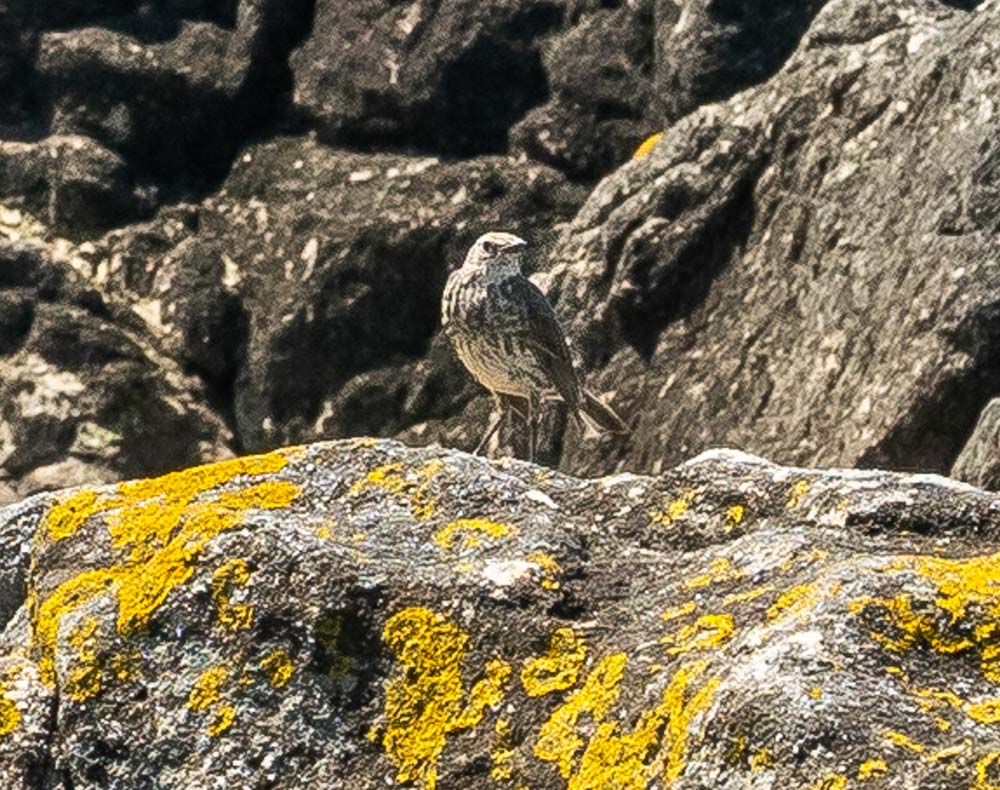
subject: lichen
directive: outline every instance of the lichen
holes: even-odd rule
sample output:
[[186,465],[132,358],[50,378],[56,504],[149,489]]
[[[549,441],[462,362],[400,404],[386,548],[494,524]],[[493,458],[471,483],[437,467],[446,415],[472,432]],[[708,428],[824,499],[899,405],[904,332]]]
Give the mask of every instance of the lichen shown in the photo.
[[750,757],[749,763],[751,771],[756,772],[773,765],[774,761],[773,753],[770,748],[765,746]]
[[904,733],[890,729],[886,729],[883,734],[885,740],[894,745],[922,755],[926,751],[925,747],[921,744],[913,740]]
[[62,540],[71,536],[90,518],[101,509],[102,504],[96,491],[87,488],[83,488],[69,495],[55,503],[46,513],[42,522],[42,529],[44,534],[54,541]]
[[540,551],[536,551],[529,554],[525,559],[539,566],[542,570],[542,578],[539,585],[544,589],[551,590],[556,590],[560,588],[561,584],[560,580],[563,570],[560,564],[550,554]]
[[20,711],[14,701],[9,698],[6,694],[8,690],[6,683],[0,681],[0,741],[12,732],[19,726],[22,717]]
[[832,773],[826,775],[817,783],[812,786],[809,790],[845,790],[848,784],[848,778],[841,774]]
[[806,610],[819,600],[820,592],[818,582],[809,582],[794,587],[781,594],[767,611],[767,618],[773,622],[788,619]]
[[349,492],[351,496],[358,496],[370,489],[380,490],[392,495],[399,496],[407,496],[410,509],[414,518],[421,521],[431,518],[437,510],[430,491],[430,483],[445,466],[439,459],[432,459],[419,470],[409,473],[405,471],[402,463],[391,463],[380,466],[370,472],[363,478],[353,484]]
[[976,763],[976,782],[969,790],[1000,790],[1000,751],[996,751],[985,755]]
[[674,633],[663,636],[660,641],[667,646],[666,652],[673,657],[695,651],[719,647],[731,639],[735,629],[734,618],[729,614],[708,614],[700,617],[693,623],[683,626]]
[[558,629],[552,634],[547,654],[527,660],[521,672],[521,682],[528,696],[540,696],[570,688],[576,684],[580,670],[585,662],[587,650],[583,637],[567,626]]
[[294,672],[295,666],[287,652],[281,649],[276,649],[263,658],[260,662],[261,669],[268,673],[271,685],[276,688],[282,688],[289,682]]
[[468,549],[478,547],[483,537],[496,540],[512,534],[513,528],[508,525],[478,518],[476,519],[462,519],[449,523],[438,531],[434,536],[434,542],[443,549],[451,550],[458,544],[461,549]]
[[863,781],[880,777],[888,772],[888,765],[883,759],[869,759],[864,762],[858,767],[857,778]]
[[212,576],[212,593],[216,606],[217,618],[228,630],[237,630],[249,628],[253,620],[253,605],[231,600],[234,588],[246,586],[252,574],[245,560],[236,557],[220,566]]
[[[696,716],[709,707],[719,680],[711,678],[692,691],[694,684],[705,672],[707,662],[694,662],[679,668],[664,691],[661,701],[654,709],[643,711],[631,732],[620,732],[620,723],[608,719],[610,708],[617,701],[627,658],[622,652],[605,657],[597,665],[580,689],[555,711],[541,729],[533,752],[540,759],[555,763],[570,790],[603,787],[637,790],[647,787],[659,775],[667,786],[683,773],[686,763],[690,730]],[[590,721],[580,722],[585,714]]]
[[89,617],[74,625],[69,634],[69,644],[75,654],[75,660],[68,672],[64,685],[64,689],[68,697],[77,702],[83,702],[97,695],[102,687],[102,671],[96,652],[96,633],[99,625],[96,618]]
[[211,736],[215,736],[229,729],[235,721],[236,715],[236,711],[234,707],[230,705],[222,705],[217,710],[213,721],[206,731]]
[[730,531],[742,523],[745,516],[745,509],[744,505],[738,504],[734,504],[727,509],[725,521],[725,527],[726,531]]
[[221,693],[220,689],[228,677],[228,672],[224,667],[216,666],[206,670],[201,674],[189,693],[187,705],[189,709],[196,711],[204,710],[220,700]]
[[511,724],[506,718],[499,718],[496,723],[494,729],[494,743],[491,752],[491,776],[494,780],[504,782],[513,779],[513,760],[515,753],[511,740]]
[[664,132],[660,131],[646,138],[636,149],[632,156],[633,160],[642,158],[650,154],[664,136]]
[[743,573],[734,567],[728,558],[716,558],[710,564],[708,570],[693,577],[684,583],[685,589],[692,590],[709,586],[717,583],[736,580],[743,578]]
[[664,526],[669,526],[684,517],[699,492],[695,490],[690,490],[685,492],[679,497],[667,503],[663,511],[650,511],[650,517],[652,522]]
[[[39,670],[42,681],[51,686],[55,682],[54,661],[59,623],[66,615],[102,595],[114,595],[118,603],[118,631],[126,637],[142,629],[171,592],[192,577],[203,548],[218,535],[242,523],[248,510],[285,508],[300,495],[299,487],[287,481],[268,481],[210,499],[195,500],[241,475],[254,476],[279,472],[287,463],[287,451],[232,460],[173,473],[154,479],[122,483],[111,493],[97,497],[92,507],[78,503],[58,517],[57,536],[65,540],[86,521],[79,516],[86,510],[89,518],[104,514],[106,527],[116,549],[126,555],[119,563],[85,571],[59,585],[32,607],[32,646],[39,654]],[[77,495],[71,494],[62,505]]]
[[793,485],[789,491],[788,499],[786,503],[786,508],[790,509],[796,507],[810,491],[811,485],[808,480],[799,480]]
[[383,641],[396,658],[398,666],[386,689],[385,708],[386,728],[381,738],[384,748],[397,769],[397,779],[401,782],[417,782],[427,790],[434,790],[437,782],[437,764],[449,734],[477,726],[488,708],[495,708],[503,700],[503,690],[511,673],[510,664],[495,659],[486,664],[484,676],[466,694],[463,673],[466,661],[469,637],[463,630],[443,616],[422,607],[411,607],[398,612],[387,621],[383,631]]

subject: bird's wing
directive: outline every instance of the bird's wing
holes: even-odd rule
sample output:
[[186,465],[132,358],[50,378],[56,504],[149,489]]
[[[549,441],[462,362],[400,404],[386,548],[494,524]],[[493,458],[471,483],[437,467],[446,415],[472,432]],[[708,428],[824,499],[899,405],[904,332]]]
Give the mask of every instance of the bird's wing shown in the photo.
[[513,277],[503,284],[511,289],[511,303],[516,305],[520,314],[515,325],[518,339],[528,347],[562,398],[575,410],[579,401],[579,384],[564,334],[553,309],[540,289],[526,277]]

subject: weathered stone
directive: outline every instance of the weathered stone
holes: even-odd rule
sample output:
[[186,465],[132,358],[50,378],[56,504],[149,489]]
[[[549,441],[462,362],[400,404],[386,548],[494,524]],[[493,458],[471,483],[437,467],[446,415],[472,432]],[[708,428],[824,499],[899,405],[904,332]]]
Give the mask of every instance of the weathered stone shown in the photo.
[[1000,490],[1000,399],[993,399],[984,408],[970,437],[956,460],[951,472],[953,477],[990,490]]
[[1,242],[0,251],[0,471],[25,495],[35,490],[84,481],[110,481],[118,477],[155,473],[228,455],[229,432],[203,404],[202,386],[182,373],[159,352],[155,339],[145,330],[139,318],[89,287],[66,263],[57,262],[39,243]]
[[657,478],[627,475],[585,482],[516,462],[497,464],[441,449],[411,450],[392,442],[354,441],[285,450],[112,487],[43,495],[0,511],[0,609],[6,616],[0,671],[0,768],[21,785],[201,787],[207,775],[224,786],[469,788],[504,787],[846,788],[851,787],[987,788],[1000,780],[998,639],[1000,507],[992,494],[937,477],[783,468],[731,450],[705,454]]

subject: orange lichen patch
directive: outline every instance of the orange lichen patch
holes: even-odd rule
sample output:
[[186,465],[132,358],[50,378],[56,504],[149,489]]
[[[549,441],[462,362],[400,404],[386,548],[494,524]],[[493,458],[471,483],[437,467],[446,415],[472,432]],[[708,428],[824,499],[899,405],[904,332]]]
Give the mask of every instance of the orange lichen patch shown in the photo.
[[802,612],[816,603],[820,597],[819,585],[815,581],[793,587],[781,595],[767,610],[767,618],[772,621],[785,620]]
[[888,772],[888,765],[883,759],[869,759],[864,762],[858,767],[857,776],[858,779],[864,781],[882,776]]
[[448,550],[453,549],[457,545],[462,549],[468,549],[478,547],[484,537],[495,540],[509,536],[515,531],[508,525],[491,521],[486,519],[461,519],[452,522],[440,529],[434,536],[434,542],[443,549]]
[[276,649],[263,658],[260,663],[261,669],[268,673],[271,685],[276,688],[282,688],[288,683],[294,672],[294,664],[287,652],[281,649]]
[[735,629],[734,620],[731,614],[709,614],[701,617],[693,623],[684,626],[674,633],[663,636],[660,641],[667,646],[666,652],[672,656],[679,655],[694,651],[715,648],[720,646],[731,639]]
[[425,608],[411,607],[398,612],[387,621],[383,631],[383,641],[395,656],[399,665],[386,690],[385,711],[386,727],[381,739],[389,757],[395,765],[399,782],[417,782],[427,790],[434,790],[437,780],[437,764],[449,734],[477,726],[488,708],[495,708],[503,700],[503,690],[511,673],[510,665],[500,660],[492,660],[486,665],[485,676],[466,694],[462,676],[467,653],[468,635],[448,619]]
[[228,677],[228,672],[224,667],[218,666],[210,668],[201,674],[189,694],[187,705],[189,709],[196,711],[204,710],[220,700],[221,694],[221,687]]
[[808,480],[799,480],[790,488],[788,499],[785,506],[790,509],[796,507],[810,491],[811,485]]
[[249,628],[253,619],[253,605],[231,601],[234,588],[245,586],[250,581],[251,573],[245,559],[235,558],[225,563],[217,569],[212,578],[212,593],[216,606],[218,619],[227,629],[234,630]]
[[925,747],[921,744],[913,740],[903,733],[896,731],[886,729],[883,734],[885,740],[899,747],[907,749],[916,753],[921,754],[926,751]]
[[697,608],[697,603],[692,600],[682,604],[670,608],[662,613],[661,617],[665,622],[692,614]]
[[708,570],[691,578],[684,583],[684,587],[689,590],[697,589],[721,582],[736,580],[743,578],[743,573],[734,567],[728,558],[716,558],[710,564]]
[[522,685],[529,696],[539,696],[569,688],[576,684],[580,670],[585,662],[587,649],[583,638],[571,628],[565,627],[558,629],[552,634],[547,654],[527,660],[521,672]]
[[755,772],[770,766],[774,764],[774,759],[772,751],[768,747],[764,747],[751,757],[749,763],[751,770]]
[[848,783],[847,777],[840,774],[831,773],[825,776],[816,784],[811,787],[810,790],[845,790]]
[[1000,790],[1000,751],[996,751],[985,755],[976,763],[976,782],[969,790]]
[[20,724],[22,717],[20,711],[14,701],[6,696],[8,689],[6,683],[0,681],[0,740],[1,740],[15,730]]
[[669,502],[663,511],[653,511],[649,514],[652,522],[664,526],[668,526],[683,518],[698,494],[697,490],[690,490],[685,492],[679,497]]
[[94,515],[106,514],[106,526],[115,547],[126,555],[122,561],[108,567],[88,570],[66,581],[32,606],[32,647],[40,653],[39,668],[42,681],[51,686],[55,682],[54,659],[60,619],[99,596],[114,595],[118,603],[118,632],[127,636],[145,627],[150,617],[176,587],[190,579],[201,551],[218,535],[242,523],[248,510],[285,508],[300,495],[300,488],[286,481],[269,481],[234,492],[225,492],[213,500],[194,500],[237,477],[270,474],[280,470],[288,463],[284,452],[232,460],[173,473],[155,479],[120,483],[115,493],[99,498]]
[[436,506],[430,494],[430,483],[444,467],[443,461],[432,459],[419,470],[407,473],[402,463],[391,463],[378,467],[370,472],[362,479],[353,484],[349,493],[353,496],[359,495],[368,489],[378,489],[392,495],[403,495],[408,497],[411,514],[418,520],[427,520],[435,514]]
[[230,705],[222,705],[217,710],[212,724],[207,729],[207,733],[211,736],[215,736],[229,729],[235,721],[236,715],[236,709]]
[[695,662],[679,668],[664,691],[661,701],[655,708],[643,712],[631,732],[621,732],[620,723],[607,719],[610,708],[618,698],[626,657],[621,652],[607,657],[600,662],[582,686],[566,703],[556,710],[542,727],[533,753],[540,759],[556,763],[570,790],[600,787],[613,787],[625,790],[640,790],[647,787],[659,775],[667,786],[680,776],[686,767],[688,740],[694,721],[710,704],[719,681],[712,678],[695,688],[707,665],[703,662]]
[[722,606],[729,606],[735,603],[740,603],[754,600],[773,591],[774,587],[770,583],[739,593],[728,594],[722,601]]
[[937,590],[933,603],[918,599],[911,593],[903,593],[891,598],[862,598],[852,603],[851,610],[857,614],[873,611],[889,621],[889,627],[870,631],[870,635],[888,650],[901,653],[918,646],[926,646],[945,655],[974,652],[978,653],[981,670],[986,678],[1000,684],[1000,553],[961,559],[947,559],[929,555],[915,555],[898,559],[890,565],[890,570],[912,572],[933,583]]
[[64,685],[65,693],[74,701],[83,702],[97,695],[102,688],[102,671],[96,652],[96,633],[98,629],[98,620],[92,616],[73,626],[69,635],[69,644],[76,655],[76,660],[68,672]]
[[738,504],[734,504],[727,509],[724,525],[726,530],[729,531],[737,527],[743,520],[745,516],[745,509],[744,505]]
[[495,736],[493,749],[491,751],[491,759],[492,763],[491,776],[495,781],[510,781],[513,776],[513,760],[515,753],[511,739],[511,725],[507,719],[502,718],[497,720],[494,729]]
[[823,695],[823,689],[820,687],[814,687],[809,689],[808,693],[811,698],[815,700],[821,699]]
[[639,159],[649,155],[664,136],[664,132],[657,132],[644,140],[637,148],[632,155],[632,159]]
[[90,518],[102,509],[102,504],[97,493],[90,489],[81,489],[56,502],[44,516],[42,523],[44,534],[54,541],[62,540],[71,536]]
[[559,580],[563,571],[562,566],[549,554],[541,551],[537,551],[529,554],[525,559],[539,566],[542,570],[543,577],[540,584],[544,589],[553,590],[559,589],[561,583]]
[[978,722],[985,724],[993,724],[1000,723],[1000,698],[995,698],[978,703],[970,704],[966,710],[968,716]]

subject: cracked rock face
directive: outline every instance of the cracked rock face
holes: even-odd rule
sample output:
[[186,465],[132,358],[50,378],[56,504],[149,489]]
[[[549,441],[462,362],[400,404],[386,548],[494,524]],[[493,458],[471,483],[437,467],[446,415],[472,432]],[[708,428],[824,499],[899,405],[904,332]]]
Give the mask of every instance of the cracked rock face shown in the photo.
[[0,663],[0,766],[11,787],[204,786],[206,776],[229,786],[473,787],[878,788],[989,788],[1000,782],[1000,504],[992,494],[933,476],[786,468],[730,450],[706,453],[658,477],[623,475],[585,482],[514,461],[497,464],[441,449],[411,450],[393,442],[358,440],[294,448],[182,471],[158,479],[46,494],[0,511],[0,608],[5,622]]

